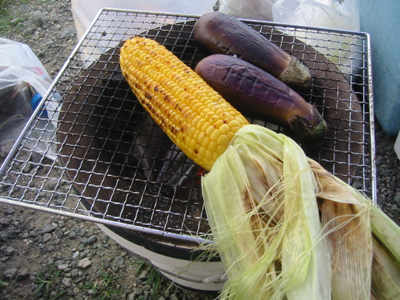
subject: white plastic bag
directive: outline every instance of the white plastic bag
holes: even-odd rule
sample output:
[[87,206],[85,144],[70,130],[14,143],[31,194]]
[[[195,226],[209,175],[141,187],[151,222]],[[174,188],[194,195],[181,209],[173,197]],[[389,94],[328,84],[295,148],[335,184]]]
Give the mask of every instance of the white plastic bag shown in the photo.
[[[11,147],[31,116],[33,111],[38,104],[37,101],[41,99],[46,93],[51,84],[51,80],[49,75],[45,68],[28,45],[0,37],[0,154],[3,156],[8,153]],[[53,151],[48,149],[48,146],[44,140],[40,140],[28,145],[33,150],[39,152],[45,152],[47,156],[54,158]],[[47,112],[44,107],[41,116],[45,118],[38,121],[38,126],[44,128],[46,125],[46,130],[49,134],[53,134],[52,130],[53,124],[48,125]],[[33,131],[31,134],[31,140],[35,140],[35,135],[39,134]]]
[[44,95],[51,83],[51,80],[45,68],[28,45],[7,39],[3,38],[0,38],[0,90],[7,87],[14,86],[16,83],[25,82],[32,86],[39,94]]
[[219,0],[219,11],[224,13],[238,17],[245,18],[265,20],[272,20],[272,5],[275,0]]
[[359,31],[360,27],[359,12],[359,5],[358,0],[276,0],[272,8],[273,20],[277,22],[295,25],[299,25],[315,27],[321,27],[354,31]]
[[[360,31],[360,23],[359,0],[275,0],[272,9],[273,21],[275,22],[293,25],[298,25],[310,27],[318,27],[351,31]],[[294,34],[296,38],[312,46],[319,52],[326,55],[329,60],[337,65],[338,67],[345,75],[358,72],[361,66],[361,60],[355,60],[350,57],[345,56],[346,53],[361,51],[360,46],[355,44],[350,37],[346,37],[339,35],[331,35],[326,38],[317,33],[306,32],[299,30],[295,32],[286,32],[289,34]]]

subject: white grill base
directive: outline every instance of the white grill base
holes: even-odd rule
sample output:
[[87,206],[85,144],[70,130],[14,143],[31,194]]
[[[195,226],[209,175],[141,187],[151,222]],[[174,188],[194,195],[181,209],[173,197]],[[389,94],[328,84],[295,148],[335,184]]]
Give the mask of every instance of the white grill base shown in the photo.
[[130,252],[135,254],[148,261],[165,276],[176,283],[187,288],[205,291],[220,291],[225,281],[224,269],[221,262],[199,262],[180,259],[169,257],[152,251],[142,246],[136,244],[126,239],[115,233],[102,224],[97,224],[104,234],[105,234],[121,246]]

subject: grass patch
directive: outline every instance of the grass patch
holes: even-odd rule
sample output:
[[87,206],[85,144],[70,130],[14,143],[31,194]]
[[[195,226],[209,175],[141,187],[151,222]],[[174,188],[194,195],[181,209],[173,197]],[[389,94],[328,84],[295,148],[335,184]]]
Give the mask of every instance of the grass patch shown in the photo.
[[[21,25],[24,21],[24,18],[21,16],[12,16],[9,11],[9,8],[13,1],[9,0],[0,0],[0,34],[4,34],[11,31],[17,29],[15,28],[21,29]],[[27,3],[30,1],[28,0],[18,0],[23,3]]]
[[[196,295],[197,297],[205,300],[209,300],[218,298],[218,292],[205,293],[197,292],[184,289],[173,282],[169,279],[163,275],[153,266],[148,262],[139,260],[135,263],[137,267],[135,276],[141,281],[143,285],[149,285],[151,290],[150,299],[154,300],[158,300],[162,296],[168,299],[170,297],[167,295],[178,295],[178,297],[182,297],[185,299],[191,299]],[[142,300],[145,299],[149,299],[142,295],[134,299]]]
[[[6,10],[8,5],[12,3],[12,0],[0,0],[0,10]],[[29,2],[31,0],[17,0],[20,1],[20,2],[25,4]]]
[[12,18],[9,14],[7,9],[9,4],[12,1],[8,0],[0,0],[0,34],[2,34],[10,30],[11,28],[11,22]]
[[11,0],[0,0],[0,14],[5,14],[7,12],[7,8],[8,6],[11,2]]
[[146,262],[140,262],[138,268],[136,272],[136,277],[140,276],[144,271],[145,275],[145,279],[144,282],[151,287],[151,297],[153,300],[157,299],[164,294],[166,290],[173,293],[177,288],[170,280],[166,278],[155,268],[150,264]]
[[85,283],[82,288],[83,289],[87,290],[87,292],[93,296],[93,299],[105,300],[120,299],[123,297],[123,292],[121,287],[118,283],[120,278],[118,274],[110,269],[105,270],[103,267],[99,272],[99,274],[96,281],[94,282]]
[[[106,269],[102,267],[98,272],[95,280],[83,280],[79,288],[82,294],[83,295],[88,294],[88,299],[105,300],[115,300],[123,299],[124,294],[122,288],[119,283],[120,279],[119,275],[110,269]],[[35,289],[33,293],[34,299],[59,300],[70,299],[68,292],[75,284],[71,287],[64,287],[63,280],[64,276],[63,271],[57,269],[56,265],[50,265],[38,273],[34,278]]]
[[62,289],[61,282],[61,275],[62,271],[58,270],[55,265],[50,265],[49,267],[42,271],[37,274],[34,280],[36,287],[33,294],[37,298],[52,300],[59,299],[66,294],[66,291]]
[[8,283],[4,281],[3,282],[0,278],[0,290],[2,288],[6,288],[8,285]]

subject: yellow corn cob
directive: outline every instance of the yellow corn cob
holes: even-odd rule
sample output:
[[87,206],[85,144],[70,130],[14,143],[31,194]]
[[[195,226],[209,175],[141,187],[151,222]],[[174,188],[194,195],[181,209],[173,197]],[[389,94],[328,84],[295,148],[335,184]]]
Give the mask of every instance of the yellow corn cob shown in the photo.
[[198,75],[171,52],[153,40],[141,37],[134,37],[123,44],[120,54],[120,65],[123,74],[141,104],[150,114],[153,119],[177,146],[191,159],[206,170],[210,170],[215,160],[224,152],[236,131],[249,122],[243,116],[215,91]]

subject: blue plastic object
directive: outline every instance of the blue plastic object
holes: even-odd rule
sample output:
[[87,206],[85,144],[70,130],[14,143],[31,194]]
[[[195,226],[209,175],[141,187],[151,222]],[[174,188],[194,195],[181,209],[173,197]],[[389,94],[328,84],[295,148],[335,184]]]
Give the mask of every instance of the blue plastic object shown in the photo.
[[371,48],[373,76],[374,102],[375,116],[385,133],[392,136],[397,134],[400,129],[400,25],[400,0],[362,0],[360,3],[360,30],[369,33],[371,38]]
[[[35,93],[32,98],[31,101],[31,105],[33,110],[37,109],[36,108],[39,104],[42,99],[42,97],[39,93]],[[39,116],[44,118],[48,118],[48,115],[47,110],[44,109],[40,111]]]

